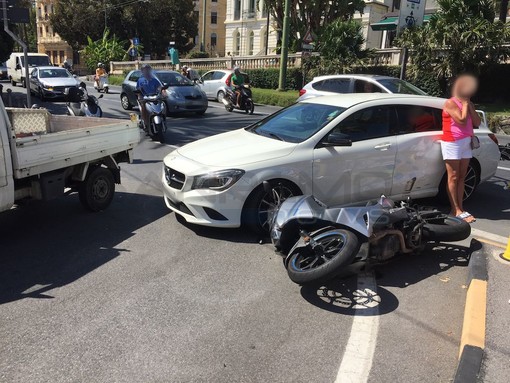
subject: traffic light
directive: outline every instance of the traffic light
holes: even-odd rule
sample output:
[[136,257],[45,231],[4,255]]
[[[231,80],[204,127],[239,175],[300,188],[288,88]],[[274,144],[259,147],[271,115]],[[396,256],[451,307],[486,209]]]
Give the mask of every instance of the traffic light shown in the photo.
[[30,23],[30,14],[28,8],[22,8],[18,7],[18,0],[0,0],[0,18],[4,20],[4,9],[7,8],[7,21],[10,23]]

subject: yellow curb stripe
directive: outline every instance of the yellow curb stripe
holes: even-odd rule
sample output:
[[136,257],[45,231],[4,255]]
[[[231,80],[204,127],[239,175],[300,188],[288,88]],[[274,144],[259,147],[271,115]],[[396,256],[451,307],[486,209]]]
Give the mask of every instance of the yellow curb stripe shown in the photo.
[[470,284],[467,293],[463,325],[460,348],[459,359],[466,344],[484,349],[485,343],[486,308],[487,292],[487,281],[473,279]]
[[479,241],[499,248],[506,249],[506,245],[505,245],[501,243],[485,239],[479,238],[475,238]]

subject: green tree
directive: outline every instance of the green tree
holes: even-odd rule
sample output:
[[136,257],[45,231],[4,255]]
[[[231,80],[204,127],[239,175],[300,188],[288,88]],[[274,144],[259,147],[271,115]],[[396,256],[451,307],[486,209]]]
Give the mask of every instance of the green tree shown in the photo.
[[437,0],[439,7],[438,12],[432,16],[429,23],[421,27],[405,30],[397,41],[397,45],[408,47],[412,49],[412,56],[413,67],[419,71],[426,72],[432,71],[440,78],[445,78],[456,75],[464,71],[479,73],[481,68],[497,63],[507,58],[509,54],[509,49],[503,45],[510,40],[510,32],[509,27],[499,21],[495,22],[495,8],[492,0]]
[[[290,14],[291,20],[291,45],[298,47],[301,40],[298,35],[302,38],[309,28],[313,33],[320,35],[322,28],[339,19],[344,21],[352,19],[355,13],[362,14],[366,3],[362,0],[291,0],[291,10]],[[265,0],[268,10],[275,19],[277,31],[281,31],[283,26],[284,8],[285,0]]]
[[339,18],[326,26],[320,35],[319,42],[317,48],[321,55],[321,69],[327,73],[331,73],[341,71],[345,72],[350,66],[360,66],[364,64],[366,59],[370,57],[371,50],[363,48],[365,41],[361,23],[353,20],[346,20]]
[[181,53],[185,53],[192,49],[193,45],[190,41],[198,33],[197,20],[194,14],[194,5],[192,0],[165,0],[137,1],[115,0],[59,0],[55,5],[54,12],[50,20],[56,32],[76,50],[80,49],[88,43],[87,35],[93,40],[100,39],[105,28],[105,12],[106,14],[106,27],[121,40],[127,40],[135,36],[139,37],[145,48],[145,52],[160,55],[165,54],[169,41],[175,41],[177,47]]
[[5,32],[3,30],[0,30],[0,62],[3,62],[7,60],[12,52],[14,47],[14,40]]
[[87,67],[90,70],[95,69],[98,62],[103,62],[108,68],[110,61],[119,61],[123,59],[126,53],[125,48],[128,42],[119,40],[115,35],[111,37],[108,29],[106,29],[101,39],[94,41],[89,36],[87,39],[89,44],[83,49],[82,53]]

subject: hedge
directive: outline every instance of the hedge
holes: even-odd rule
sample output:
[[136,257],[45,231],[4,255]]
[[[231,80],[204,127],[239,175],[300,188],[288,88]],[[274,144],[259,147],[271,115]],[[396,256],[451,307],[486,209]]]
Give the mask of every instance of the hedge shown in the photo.
[[[251,82],[253,83],[255,87],[265,89],[278,89],[279,85],[279,69],[273,68],[266,69],[242,69],[242,71],[248,74]],[[291,68],[287,69],[286,84],[287,89],[298,90],[302,88],[303,84],[303,74],[301,68]]]
[[284,107],[291,105],[296,102],[296,101],[299,96],[299,92],[291,90],[289,91],[280,91],[269,89],[252,88],[253,99],[256,104],[269,105]]

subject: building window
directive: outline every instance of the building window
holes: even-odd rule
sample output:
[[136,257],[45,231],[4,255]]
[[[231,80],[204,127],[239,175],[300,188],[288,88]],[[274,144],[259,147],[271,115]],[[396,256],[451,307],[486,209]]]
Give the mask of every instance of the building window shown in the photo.
[[216,0],[211,0],[211,2],[216,3],[218,1]]
[[249,55],[253,55],[254,53],[254,33],[252,30],[249,34],[248,41],[248,53]]
[[49,27],[47,26],[45,26],[45,33],[47,37],[49,34]]
[[249,0],[248,13],[248,17],[251,18],[255,17],[256,3],[256,1],[254,0]]
[[[268,33],[266,29],[264,29],[261,35],[260,45],[260,49],[266,51],[266,49],[267,33]],[[265,55],[265,52],[264,53]]]
[[241,35],[239,31],[237,31],[235,35],[235,46],[234,53],[235,55],[239,55],[240,54],[241,44]]
[[241,9],[241,0],[234,0],[234,20],[238,20],[240,19]]
[[217,12],[211,12],[211,24],[217,24]]
[[217,35],[216,33],[212,33],[211,36],[210,43],[211,49],[215,49],[215,48],[217,44]]
[[43,28],[41,27],[39,27],[39,36],[42,37],[43,37]]
[[265,18],[268,16],[268,11],[266,6],[266,2],[264,0],[262,3],[262,9],[261,14],[262,12],[262,17]]

